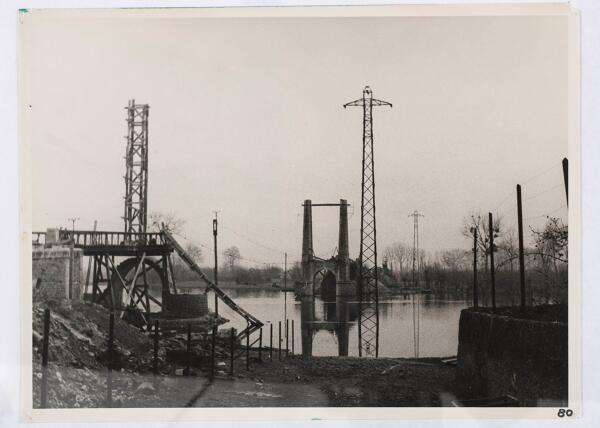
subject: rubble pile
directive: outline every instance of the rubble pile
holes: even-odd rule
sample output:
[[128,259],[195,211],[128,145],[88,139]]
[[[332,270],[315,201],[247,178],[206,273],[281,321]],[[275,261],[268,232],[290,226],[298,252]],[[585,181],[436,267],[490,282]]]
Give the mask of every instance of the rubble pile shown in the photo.
[[[40,406],[41,369],[44,308],[50,308],[50,328],[48,360],[48,406],[52,408],[105,407],[107,392],[108,339],[109,311],[100,305],[74,301],[55,301],[41,299],[34,300],[32,325],[33,365],[33,407]],[[113,386],[112,403],[114,407],[125,406],[155,406],[166,405],[165,391],[175,387],[173,383],[153,375],[153,336],[130,325],[116,316],[114,328],[113,369]],[[161,327],[159,338],[158,368],[161,375],[183,375],[180,365],[187,363],[187,323],[181,324],[173,320],[171,325]],[[207,361],[198,357],[210,355],[210,339],[207,335],[214,320],[212,316],[205,316],[202,320],[196,319],[192,323],[194,335],[193,347],[194,365],[208,369]],[[181,325],[186,325],[183,333]],[[219,323],[227,321],[220,318]],[[160,398],[157,389],[162,392]],[[218,340],[219,346],[224,341]]]

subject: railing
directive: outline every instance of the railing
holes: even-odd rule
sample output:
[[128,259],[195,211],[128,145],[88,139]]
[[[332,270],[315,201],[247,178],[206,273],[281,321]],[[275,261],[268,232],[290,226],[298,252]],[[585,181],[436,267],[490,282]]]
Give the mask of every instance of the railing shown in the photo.
[[[136,233],[98,231],[72,231],[63,229],[59,231],[58,241],[69,241],[74,240],[74,246],[99,246],[140,245],[164,245],[167,243],[164,238],[162,232]],[[32,239],[35,244],[44,244],[46,241],[46,232],[32,232]]]

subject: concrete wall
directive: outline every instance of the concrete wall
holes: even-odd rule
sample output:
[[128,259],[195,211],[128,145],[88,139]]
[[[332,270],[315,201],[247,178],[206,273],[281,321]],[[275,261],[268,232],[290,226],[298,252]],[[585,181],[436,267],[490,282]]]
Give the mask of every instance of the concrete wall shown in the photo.
[[163,294],[163,298],[162,302],[164,306],[164,309],[173,315],[180,317],[187,318],[200,317],[205,315],[209,312],[206,294]]
[[459,331],[457,382],[459,390],[464,397],[472,398],[498,396],[509,394],[519,399],[522,405],[531,406],[567,406],[568,386],[568,355],[567,324],[563,322],[540,321],[529,319],[522,319],[512,316],[503,316],[466,309],[461,312]]
[[[32,276],[33,286],[38,288],[45,295],[60,299],[69,297],[69,283],[71,252],[70,247],[58,246],[46,248],[42,247],[34,247],[32,254]],[[81,299],[82,295],[82,272],[81,268],[83,255],[82,249],[73,249],[72,299]]]

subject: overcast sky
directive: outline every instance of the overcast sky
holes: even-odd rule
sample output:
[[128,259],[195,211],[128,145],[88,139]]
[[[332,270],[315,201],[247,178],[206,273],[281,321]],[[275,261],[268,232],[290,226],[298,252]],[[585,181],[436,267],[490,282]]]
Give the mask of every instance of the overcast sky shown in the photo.
[[[356,258],[359,244],[362,112],[359,108],[342,109],[343,104],[361,97],[363,87],[370,84],[375,97],[394,103],[392,108],[375,108],[374,123],[378,242],[380,251],[393,242],[412,242],[412,211],[416,209],[425,215],[420,224],[420,246],[429,251],[471,245],[460,233],[462,219],[473,210],[492,211],[504,216],[507,227],[516,224],[515,184],[523,183],[525,223],[539,228],[546,214],[567,218],[560,162],[567,154],[567,17],[469,17],[334,19],[205,19],[59,18],[32,15],[22,21],[22,100],[27,107],[22,119],[25,140],[32,145],[33,230],[69,225],[69,217],[79,217],[76,228],[91,229],[95,218],[102,229],[122,231],[126,118],[124,108],[130,98],[150,105],[149,132],[149,212],[173,212],[186,221],[184,235],[212,251],[212,211],[220,210],[220,248],[237,244],[244,258],[264,262],[281,262],[286,250],[292,262],[300,259],[303,199],[333,203],[344,197],[350,204],[350,252]],[[329,258],[337,245],[338,211],[333,208],[313,209],[315,252]]]

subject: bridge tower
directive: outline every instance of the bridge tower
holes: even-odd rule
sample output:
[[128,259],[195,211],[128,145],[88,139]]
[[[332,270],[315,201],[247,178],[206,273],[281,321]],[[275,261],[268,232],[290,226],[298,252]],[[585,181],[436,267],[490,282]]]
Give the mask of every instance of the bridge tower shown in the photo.
[[378,342],[379,332],[378,289],[375,201],[375,186],[372,113],[374,106],[387,106],[392,107],[391,103],[373,98],[371,88],[366,86],[363,91],[363,95],[360,99],[344,104],[344,108],[351,106],[358,106],[363,108],[363,143],[362,166],[361,217],[361,233],[359,259],[358,289],[359,293],[359,356],[365,355],[378,357],[379,346]]
[[124,177],[126,189],[124,199],[124,228],[125,236],[137,241],[134,234],[145,234],[147,230],[147,196],[148,174],[148,122],[149,104],[136,104],[132,98],[126,107],[127,113],[128,133],[126,137],[127,141],[125,160],[126,164],[126,173]]

